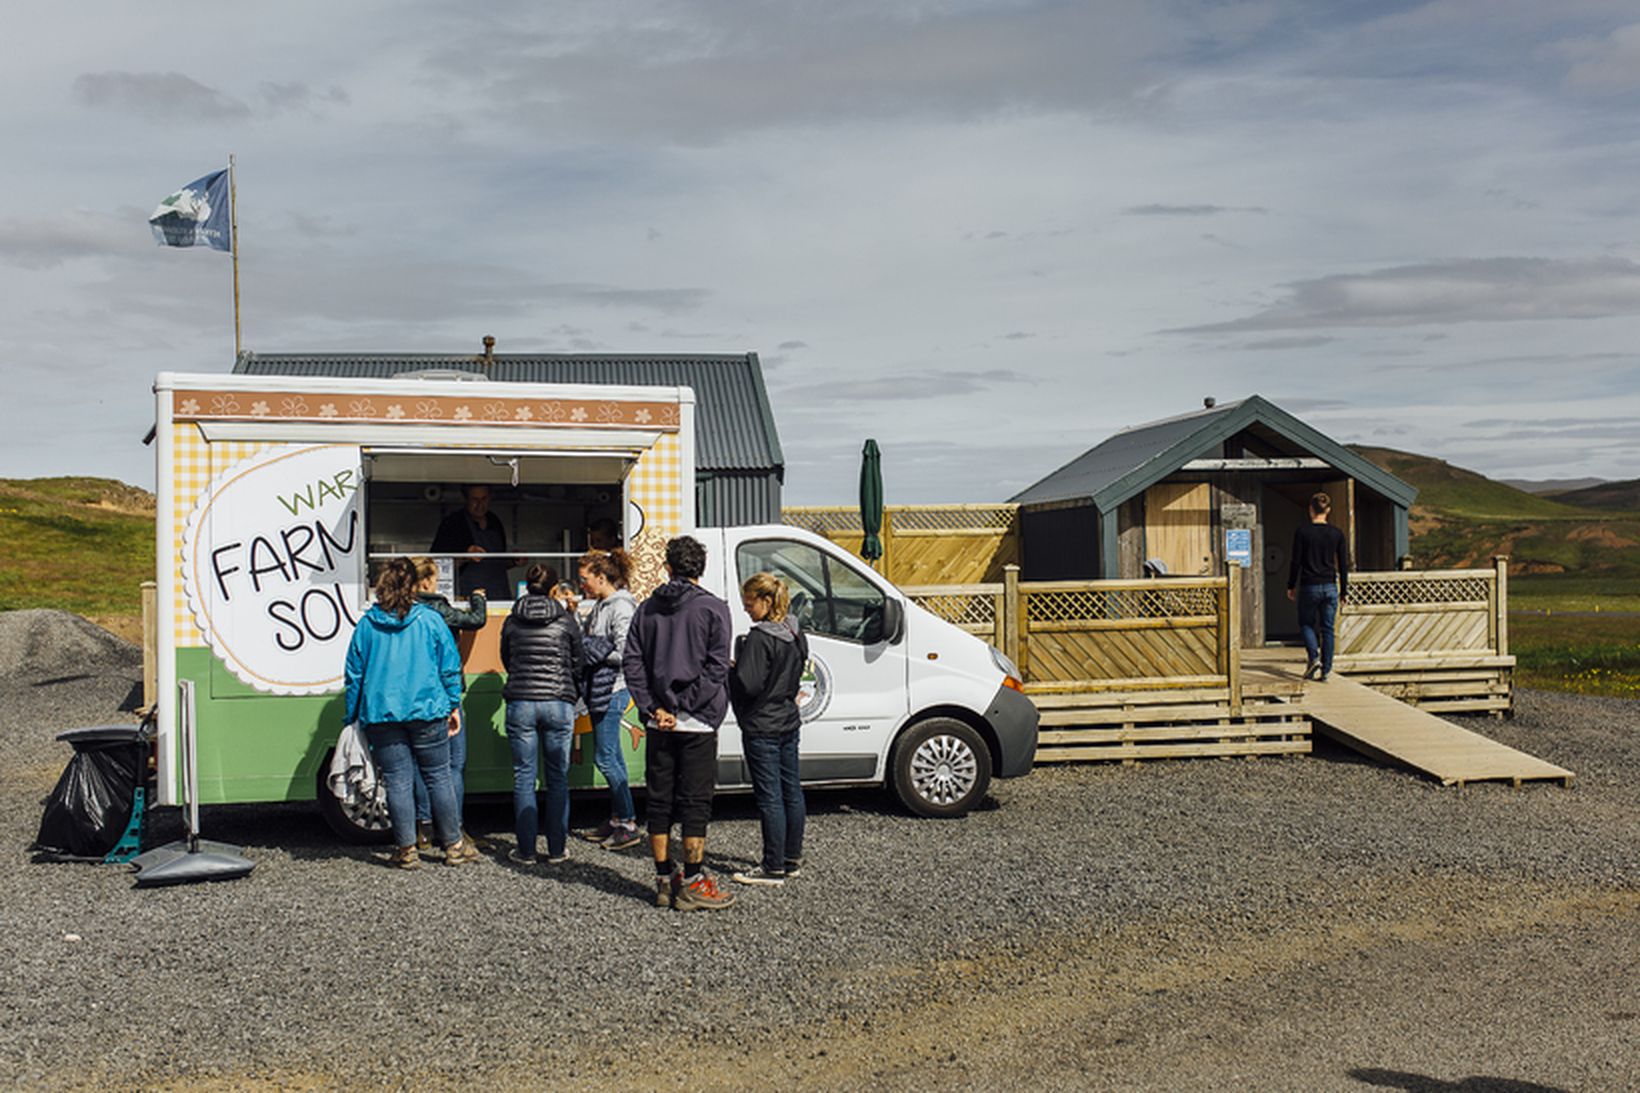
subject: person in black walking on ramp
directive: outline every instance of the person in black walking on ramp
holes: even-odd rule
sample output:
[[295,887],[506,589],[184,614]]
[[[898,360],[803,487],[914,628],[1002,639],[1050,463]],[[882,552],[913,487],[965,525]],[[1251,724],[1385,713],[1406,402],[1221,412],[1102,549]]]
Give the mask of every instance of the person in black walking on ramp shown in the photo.
[[1296,601],[1299,626],[1307,651],[1305,678],[1326,682],[1331,674],[1334,652],[1336,615],[1347,594],[1348,550],[1343,533],[1327,521],[1332,501],[1325,492],[1316,492],[1309,500],[1310,522],[1295,530],[1287,586],[1287,598]]

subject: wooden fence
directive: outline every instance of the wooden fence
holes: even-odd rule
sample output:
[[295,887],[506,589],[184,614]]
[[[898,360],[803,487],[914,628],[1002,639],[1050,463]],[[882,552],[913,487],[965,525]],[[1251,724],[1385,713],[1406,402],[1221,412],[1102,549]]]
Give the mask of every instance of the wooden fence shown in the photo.
[[1511,709],[1514,659],[1508,650],[1508,557],[1500,556],[1486,569],[1352,573],[1346,599],[1338,619],[1338,643],[1335,667],[1358,681],[1433,712],[1486,711],[1500,714]]
[[[998,646],[1019,665],[1027,691],[1042,711],[1044,731],[1038,759],[1115,758],[1125,760],[1192,755],[1259,755],[1309,751],[1309,727],[1296,674],[1242,673],[1238,596],[1230,596],[1227,578],[1199,577],[1136,581],[1020,582],[1017,566],[1008,565],[1000,582],[901,586],[923,608]],[[1336,669],[1369,686],[1433,711],[1505,711],[1510,708],[1513,659],[1507,652],[1507,565],[1501,557],[1492,569],[1354,574],[1339,622]]]
[[[1001,582],[1005,566],[1020,562],[1017,506],[1006,504],[888,505],[880,535],[885,551],[876,568],[897,585],[959,584]],[[859,509],[834,505],[784,508],[783,522],[819,533],[858,556],[863,537]]]
[[1162,580],[1019,582],[1017,566],[1007,566],[1002,582],[967,585],[911,586],[902,590],[926,609],[997,645],[1020,666],[1027,690],[1043,715],[1038,762],[1094,759],[1130,761],[1163,757],[1254,755],[1308,752],[1310,727],[1300,708],[1288,701],[1300,688],[1287,682],[1249,689],[1241,680],[1236,602],[1225,578],[1200,577]]

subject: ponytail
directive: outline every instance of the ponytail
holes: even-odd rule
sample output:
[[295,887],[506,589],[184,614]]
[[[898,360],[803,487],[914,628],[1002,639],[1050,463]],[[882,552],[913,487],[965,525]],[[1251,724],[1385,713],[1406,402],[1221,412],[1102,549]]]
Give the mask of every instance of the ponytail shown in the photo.
[[414,604],[418,580],[417,567],[409,558],[396,557],[387,561],[377,578],[375,585],[375,593],[378,606],[402,619],[406,616]]

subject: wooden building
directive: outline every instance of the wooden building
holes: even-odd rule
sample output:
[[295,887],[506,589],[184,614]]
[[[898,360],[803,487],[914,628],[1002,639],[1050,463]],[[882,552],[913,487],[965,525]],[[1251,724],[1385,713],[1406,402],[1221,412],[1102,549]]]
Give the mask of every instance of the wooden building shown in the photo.
[[1333,500],[1332,522],[1344,532],[1356,570],[1395,570],[1408,552],[1408,511],[1417,490],[1256,394],[1233,404],[1212,404],[1192,413],[1130,428],[1104,441],[1010,499],[1019,505],[1022,576],[1026,581],[1139,578],[1156,572],[1189,577],[1225,574],[1231,548],[1246,547],[1250,564],[1231,569],[1241,597],[1241,641],[1248,646],[1297,637],[1296,619],[1285,594],[1291,540],[1313,492],[1326,491]]

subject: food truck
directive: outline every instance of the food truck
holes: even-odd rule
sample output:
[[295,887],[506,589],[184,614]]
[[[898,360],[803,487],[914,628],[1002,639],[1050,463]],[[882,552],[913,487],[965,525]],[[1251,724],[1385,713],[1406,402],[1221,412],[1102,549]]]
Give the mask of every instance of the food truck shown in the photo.
[[[613,521],[634,561],[633,592],[641,598],[664,581],[665,542],[688,531],[708,548],[704,587],[731,601],[737,636],[750,627],[734,591],[752,572],[773,571],[787,580],[812,653],[800,699],[803,778],[816,785],[886,784],[913,813],[935,816],[963,815],[983,798],[991,778],[1024,775],[1035,759],[1038,713],[1021,691],[1018,671],[999,651],[917,606],[865,564],[820,536],[789,526],[695,528],[695,396],[691,388],[496,382],[467,373],[413,372],[386,379],[162,373],[156,380],[157,514],[157,763],[159,803],[180,803],[179,681],[189,680],[200,804],[316,800],[338,833],[362,838],[381,833],[380,819],[353,812],[325,788],[329,758],[342,726],[343,663],[352,629],[369,605],[373,573],[387,558],[433,556],[441,565],[441,590],[453,598],[466,555],[430,552],[440,523],[462,508],[464,488],[488,486],[490,511],[505,530],[506,588],[517,588],[526,565],[543,561],[572,582],[591,527]],[[499,635],[511,602],[491,600],[485,627],[458,635],[464,670],[468,793],[511,793],[512,769],[504,728]],[[750,784],[732,716],[721,732],[718,785],[729,790]],[[633,784],[642,785],[644,727],[631,710],[623,743]],[[589,737],[577,736],[570,785],[600,786]]]

